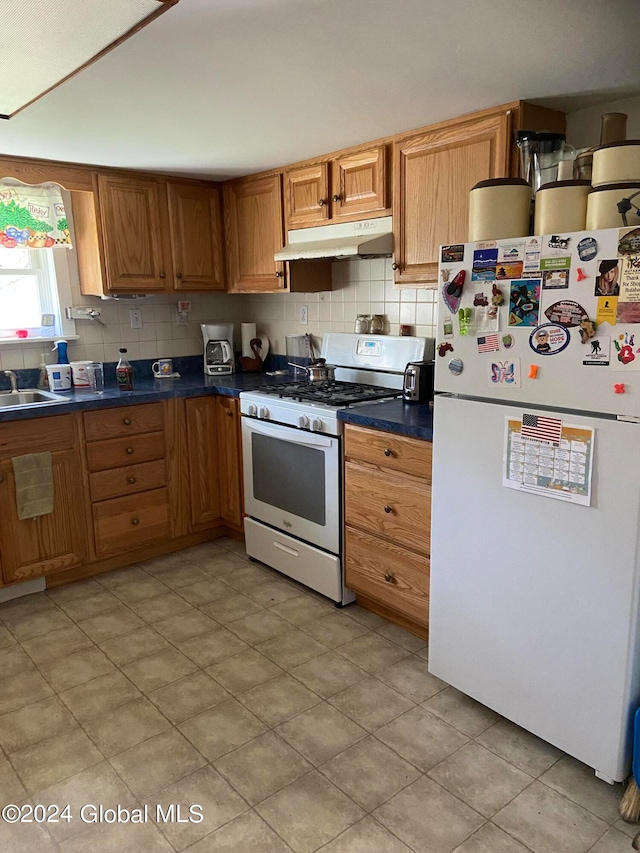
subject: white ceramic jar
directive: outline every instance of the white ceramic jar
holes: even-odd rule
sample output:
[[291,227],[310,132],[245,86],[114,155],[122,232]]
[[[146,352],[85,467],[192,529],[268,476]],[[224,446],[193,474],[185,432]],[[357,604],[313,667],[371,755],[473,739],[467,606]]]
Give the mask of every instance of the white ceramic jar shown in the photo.
[[475,185],[470,192],[469,203],[469,242],[498,239],[503,239],[528,236],[530,232],[531,187],[525,180],[518,178],[501,178],[482,181]]
[[536,193],[535,201],[534,234],[554,234],[584,230],[586,223],[587,202],[591,187],[590,182],[586,180],[577,181],[570,180],[549,183],[541,187]]
[[640,140],[629,140],[621,142],[615,142],[596,149],[593,154],[592,183],[593,187],[619,183],[626,183],[640,181]]
[[621,215],[616,206],[623,198],[627,198],[640,191],[640,181],[624,183],[594,187],[588,197],[587,208],[586,229],[591,230],[618,227],[624,227]]

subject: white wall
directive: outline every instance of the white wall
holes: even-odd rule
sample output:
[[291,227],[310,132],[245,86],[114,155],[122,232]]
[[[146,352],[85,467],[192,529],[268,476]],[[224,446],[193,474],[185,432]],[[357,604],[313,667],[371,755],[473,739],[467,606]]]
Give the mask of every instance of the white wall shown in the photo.
[[573,112],[567,114],[567,141],[577,148],[585,148],[597,146],[600,140],[601,116],[608,112],[619,112],[628,114],[627,129],[627,139],[640,139],[640,95],[632,98],[614,101]]
[[[329,292],[314,294],[273,294],[248,297],[243,308],[245,312],[244,320],[256,322],[259,333],[268,335],[274,353],[286,354],[285,335],[311,333],[319,346],[323,334],[329,331],[353,332],[356,314],[383,314],[387,316],[388,333],[398,335],[400,323],[412,326],[414,334],[434,337],[437,291],[425,288],[412,288],[394,289],[391,259],[361,260],[337,261],[332,264],[333,289]],[[308,325],[299,324],[299,310],[301,305],[308,305]]]

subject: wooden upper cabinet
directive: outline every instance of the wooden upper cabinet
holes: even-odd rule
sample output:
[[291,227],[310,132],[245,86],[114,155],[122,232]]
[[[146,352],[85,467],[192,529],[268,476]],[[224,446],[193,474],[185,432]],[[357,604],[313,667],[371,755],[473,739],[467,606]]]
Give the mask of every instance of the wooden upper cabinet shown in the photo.
[[211,187],[174,183],[168,183],[167,187],[173,255],[173,289],[184,291],[225,291],[220,189]]
[[384,144],[375,147],[344,155],[333,160],[331,164],[332,207],[331,212],[332,220],[336,221],[384,214],[388,212],[387,170],[386,166],[387,156],[387,148]]
[[287,229],[326,224],[330,215],[329,182],[329,165],[326,161],[309,166],[287,169],[284,174],[285,188],[285,205]]
[[168,230],[166,192],[165,185],[153,179],[101,175],[98,178],[98,197],[105,259],[107,291],[112,292],[153,292],[167,290],[167,277],[171,272],[171,260],[168,242]]
[[224,185],[223,199],[228,285],[229,292],[280,292],[286,290],[285,264],[274,261],[274,253],[283,248],[284,241],[281,173],[262,177],[241,179]]
[[387,145],[380,145],[349,151],[317,163],[289,168],[284,171],[286,230],[381,216],[390,212],[388,208]]
[[395,280],[397,284],[436,283],[440,245],[467,242],[469,190],[479,181],[509,175],[511,113],[507,109],[462,121],[449,122],[424,132],[399,138],[393,145],[393,215]]

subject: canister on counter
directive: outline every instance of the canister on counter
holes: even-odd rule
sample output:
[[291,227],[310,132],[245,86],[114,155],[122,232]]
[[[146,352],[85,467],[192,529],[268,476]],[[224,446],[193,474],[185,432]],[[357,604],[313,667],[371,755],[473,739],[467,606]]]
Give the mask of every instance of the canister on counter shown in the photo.
[[479,182],[470,190],[469,211],[469,242],[491,239],[501,239],[528,236],[530,231],[531,186],[522,178],[499,178]]
[[640,181],[620,183],[594,187],[588,197],[587,206],[586,229],[591,230],[618,227],[624,227],[622,216],[617,206],[624,198],[628,198],[640,190]]
[[553,182],[544,185],[536,192],[535,205],[534,234],[551,234],[584,230],[586,223],[587,201],[591,186],[589,180],[569,180]]
[[629,140],[601,146],[593,152],[592,183],[593,187],[619,183],[626,183],[640,181],[640,140]]

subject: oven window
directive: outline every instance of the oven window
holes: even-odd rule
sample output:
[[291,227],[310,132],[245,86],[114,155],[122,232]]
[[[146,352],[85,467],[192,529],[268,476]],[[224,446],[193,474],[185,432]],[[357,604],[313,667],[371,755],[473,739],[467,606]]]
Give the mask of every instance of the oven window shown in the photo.
[[322,526],[325,526],[325,451],[252,432],[252,454],[253,494],[255,499]]

